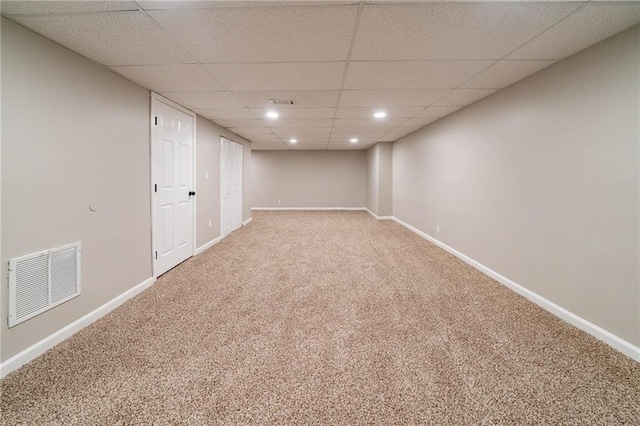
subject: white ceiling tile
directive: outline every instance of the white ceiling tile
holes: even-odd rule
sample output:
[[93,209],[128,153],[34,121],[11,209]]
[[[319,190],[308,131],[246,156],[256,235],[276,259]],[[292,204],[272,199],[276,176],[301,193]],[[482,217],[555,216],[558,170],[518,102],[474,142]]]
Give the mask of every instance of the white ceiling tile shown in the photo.
[[204,117],[212,120],[229,119],[255,119],[256,117],[249,109],[245,108],[216,108],[214,109],[194,109],[193,111],[198,114]]
[[363,148],[363,147],[376,141],[377,139],[359,139],[358,142],[353,143],[348,140],[344,140],[330,141],[328,145],[330,148],[337,147],[349,147],[359,149]]
[[404,118],[387,118],[383,119],[365,118],[363,119],[353,118],[350,119],[336,119],[334,122],[334,127],[370,127],[374,131],[378,128],[383,128],[399,126],[408,119]]
[[144,10],[161,10],[184,9],[200,9],[220,7],[228,8],[231,7],[256,7],[293,6],[304,5],[302,6],[323,5],[331,4],[334,5],[356,5],[360,2],[357,0],[265,0],[211,0],[207,1],[193,0],[183,0],[175,1],[158,0],[154,1],[150,0],[143,0],[137,2]]
[[504,60],[496,63],[464,84],[462,88],[493,88],[497,89],[506,87],[539,71],[555,63],[554,61],[522,61]]
[[89,58],[106,65],[137,65],[183,63],[194,63],[193,58],[162,30],[143,12],[120,12],[122,13],[37,16],[16,16],[14,19],[31,29]]
[[258,135],[253,135],[249,138],[248,138],[252,143],[267,144],[282,144],[282,141],[276,136],[272,134],[256,134]]
[[290,143],[287,138],[287,140],[285,140],[284,144],[292,148],[301,147],[312,147],[325,148],[328,144],[328,139],[323,140],[325,141],[320,140],[314,141],[304,141],[298,138],[298,142],[294,144],[295,143]]
[[331,138],[336,139],[345,138],[343,139],[348,140],[352,138],[375,139],[392,131],[395,128],[376,129],[377,131],[373,130],[370,128],[334,128],[331,134]]
[[[566,2],[586,3],[591,0],[364,0],[364,4],[404,4],[443,3],[480,3],[519,2],[559,2],[557,1]],[[636,0],[620,0],[623,1],[638,1]],[[614,2],[619,0],[610,0]]]
[[277,111],[280,117],[279,118],[284,120],[297,119],[322,119],[333,118],[337,108],[297,108],[293,107],[281,108],[275,105],[271,108],[251,108],[251,111],[258,117],[264,117],[268,111]]
[[449,89],[398,89],[396,90],[344,90],[340,99],[339,107],[356,107],[363,106],[382,107],[405,106],[428,106],[449,92]]
[[[336,118],[371,118],[375,112],[379,110],[379,108],[353,107],[355,108],[338,108]],[[396,107],[384,108],[388,118],[405,118],[412,117],[423,109],[423,107],[417,106],[413,106],[409,107]]]
[[133,81],[151,90],[162,92],[212,91],[219,90],[225,90],[223,86],[201,66],[196,64],[170,64],[166,65],[154,65],[132,66],[111,67],[112,70]]
[[456,111],[462,107],[458,106],[452,107],[446,106],[448,107],[428,107],[416,115],[416,117],[441,117],[447,115]]
[[415,128],[416,127],[422,127],[427,125],[439,119],[441,117],[417,117],[413,118],[410,118],[405,121],[400,127],[400,128],[407,127]]
[[394,126],[387,126],[381,127],[379,126],[375,127],[369,126],[359,127],[351,126],[349,127],[333,127],[332,134],[345,134],[358,133],[364,135],[372,136],[378,134],[383,134],[396,127]]
[[326,145],[309,146],[301,145],[303,146],[295,145],[291,145],[291,149],[301,151],[299,150],[312,151],[324,151],[328,150]]
[[170,11],[157,11],[149,12],[152,17],[203,63],[238,62],[327,61],[335,61],[346,60],[357,10],[357,6],[337,6],[333,7],[263,8],[240,8]]
[[404,135],[386,135],[380,138],[377,142],[383,143],[390,142],[394,142],[407,134],[402,134]]
[[220,125],[227,128],[266,128],[265,124],[261,120],[255,119],[219,119],[215,121]]
[[205,65],[213,74],[220,81],[229,89],[245,91],[258,90],[319,90],[340,89],[345,67],[345,62],[308,62],[302,63],[236,64],[209,64]]
[[333,124],[333,119],[300,119],[284,120],[279,119],[275,120],[265,120],[264,122],[268,127],[273,128],[303,128],[308,127],[312,128],[325,127],[331,127]]
[[326,147],[328,144],[328,139],[323,140],[325,141],[318,140],[316,141],[312,140],[310,141],[298,139],[298,142],[294,144],[289,142],[286,144],[292,147]]
[[499,59],[561,19],[577,8],[580,4],[536,3],[517,2],[513,3],[446,3],[409,6],[404,5],[392,6],[367,6],[363,9],[358,32],[352,54],[353,60],[409,60],[432,59]]
[[467,80],[479,73],[491,65],[494,61],[410,61],[400,62],[396,61],[374,62],[351,62],[348,69],[344,89],[396,89],[431,88],[454,88],[458,87]]
[[[350,144],[350,137],[342,137],[334,136],[329,139],[329,143],[334,145],[341,144]],[[375,136],[357,136],[358,142],[355,143],[362,144],[374,142],[381,137],[379,135]]]
[[202,92],[162,92],[162,95],[183,106],[189,108],[207,109],[212,108],[230,108],[235,109],[240,108],[243,106],[230,91],[204,91]]
[[137,2],[139,6],[145,10],[163,10],[186,9],[199,9],[216,7],[218,5],[222,5],[226,3],[231,3],[230,6],[238,2],[234,1],[230,1],[228,2],[216,0],[208,1],[184,0],[170,1],[172,0],[138,0]]
[[436,102],[433,106],[463,106],[468,105],[493,93],[497,90],[490,89],[456,89],[443,98]]
[[[288,108],[307,107],[336,107],[340,96],[340,92],[336,90],[332,90],[320,91],[316,90],[300,91],[288,91],[233,91],[234,95],[245,105],[249,107],[266,108],[275,107],[268,101],[271,99],[290,99],[295,101],[297,104]],[[278,105],[278,109],[285,108],[284,106]]]
[[289,142],[289,139],[285,139],[285,141],[288,145],[295,146],[326,146],[328,143],[328,137],[326,138],[311,139],[305,138],[296,137],[295,139],[299,141],[294,144]]
[[139,9],[134,1],[38,1],[29,1],[21,0],[19,1],[1,1],[2,13],[6,15],[23,14],[40,14],[63,13],[79,13],[96,12],[119,11],[134,11]]
[[392,142],[397,140],[420,129],[423,127],[413,128],[405,127],[407,128],[399,128],[403,130],[391,132],[385,135],[378,139],[378,142]]
[[371,141],[369,142],[364,142],[352,143],[348,142],[344,143],[329,143],[327,148],[331,150],[336,149],[361,149],[376,141]]
[[395,128],[392,132],[388,132],[390,133],[399,132],[397,133],[408,132],[412,132],[418,130],[425,126],[402,126]]
[[300,135],[309,135],[310,138],[312,134],[313,135],[319,137],[328,137],[331,132],[331,127],[300,127],[296,128],[275,128],[271,131],[280,137],[286,139]]
[[271,150],[287,150],[291,149],[287,146],[283,144],[278,145],[264,144],[265,145],[255,144],[257,145],[252,144],[251,149],[252,151]]
[[640,4],[621,4],[588,4],[552,28],[546,31],[507,57],[510,59],[562,59],[624,30],[640,21]]
[[329,145],[327,149],[330,150],[360,150],[365,149],[369,146],[365,144],[361,144],[357,143],[359,144],[335,144]]
[[[260,135],[271,134],[273,133],[269,128],[265,127],[229,127],[228,129],[233,132],[240,135]],[[255,120],[258,121],[260,120]]]
[[281,142],[275,143],[263,143],[251,142],[251,149],[254,150],[276,149],[288,149],[287,145]]

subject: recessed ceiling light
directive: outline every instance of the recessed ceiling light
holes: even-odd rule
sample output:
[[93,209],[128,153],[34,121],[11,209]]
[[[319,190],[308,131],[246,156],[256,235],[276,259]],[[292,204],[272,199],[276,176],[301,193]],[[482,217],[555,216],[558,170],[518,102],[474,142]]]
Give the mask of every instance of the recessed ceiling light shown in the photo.
[[353,143],[357,143],[358,141],[358,139],[357,138],[354,138],[350,139],[350,142]]
[[273,111],[270,111],[266,113],[266,116],[271,119],[275,119],[279,117],[279,115],[278,113]]
[[289,142],[293,144],[297,143],[297,139],[290,139],[290,140]]
[[379,112],[375,112],[374,115],[375,118],[385,118],[387,114],[383,111],[377,111]]

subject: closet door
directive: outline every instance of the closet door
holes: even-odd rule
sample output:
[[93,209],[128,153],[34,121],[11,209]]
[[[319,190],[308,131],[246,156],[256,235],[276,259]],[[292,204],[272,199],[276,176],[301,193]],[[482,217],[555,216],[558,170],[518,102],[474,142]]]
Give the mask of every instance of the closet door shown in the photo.
[[221,202],[220,206],[221,210],[220,216],[221,218],[221,237],[223,238],[231,232],[241,227],[242,223],[242,168],[243,146],[221,137],[220,154],[220,172],[221,190],[220,188]]
[[232,230],[236,230],[242,226],[242,168],[243,146],[237,143],[232,143],[233,147],[233,155],[232,162],[233,162],[232,171]]
[[221,237],[224,237],[231,232],[231,217],[230,213],[231,201],[231,189],[229,176],[231,171],[230,162],[230,141],[222,138],[220,142],[220,181],[221,185],[220,192],[220,213],[221,233]]

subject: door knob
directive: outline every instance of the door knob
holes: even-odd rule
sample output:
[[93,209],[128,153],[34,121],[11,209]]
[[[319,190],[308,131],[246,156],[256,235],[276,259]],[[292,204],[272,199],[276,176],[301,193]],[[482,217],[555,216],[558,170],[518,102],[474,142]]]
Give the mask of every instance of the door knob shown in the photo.
[[196,194],[196,192],[195,191],[191,191],[187,194],[190,196],[195,196]]

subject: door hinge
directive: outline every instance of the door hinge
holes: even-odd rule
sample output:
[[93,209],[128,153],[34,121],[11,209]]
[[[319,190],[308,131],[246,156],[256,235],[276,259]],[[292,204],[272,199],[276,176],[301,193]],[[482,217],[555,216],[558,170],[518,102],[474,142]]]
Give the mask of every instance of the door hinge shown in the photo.
[[158,117],[156,117],[158,116],[154,117],[154,124],[157,125],[158,125]]
[[157,184],[154,184],[154,192],[157,192]]
[[158,258],[158,254],[156,250],[155,252],[155,258],[157,261]]

